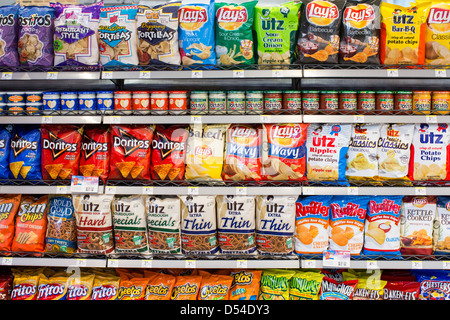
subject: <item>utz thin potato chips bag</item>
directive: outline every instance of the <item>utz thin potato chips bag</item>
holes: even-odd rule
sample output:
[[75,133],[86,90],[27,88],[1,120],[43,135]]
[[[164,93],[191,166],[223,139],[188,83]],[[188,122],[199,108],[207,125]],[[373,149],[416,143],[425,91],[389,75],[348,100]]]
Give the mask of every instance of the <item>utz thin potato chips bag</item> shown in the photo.
[[160,125],[156,125],[152,141],[151,160],[150,172],[152,180],[182,180],[185,172],[185,162],[187,141],[189,133],[188,128],[182,125],[172,125],[168,126]]
[[255,7],[255,16],[254,27],[258,44],[257,49],[258,58],[257,63],[263,65],[278,65],[291,64],[294,60],[294,53],[297,36],[297,31],[299,24],[299,11],[301,6],[300,2],[291,1],[283,4],[257,4]]
[[294,275],[290,280],[289,287],[289,296],[290,300],[319,300],[319,295],[322,281],[325,276],[319,272],[309,271],[296,271]]
[[96,176],[105,182],[109,174],[109,163],[111,148],[111,134],[110,127],[96,126],[94,127],[85,127],[82,137],[81,148],[81,153],[79,167],[79,173],[83,176]]
[[1,195],[0,198],[0,251],[10,251],[13,239],[14,238],[15,222],[16,215],[18,211],[22,196],[20,195]]
[[216,63],[214,28],[214,0],[184,0],[179,10],[179,47],[182,65],[190,65],[194,64],[213,65]]
[[263,154],[263,166],[262,170],[264,180],[305,180],[306,164],[306,145],[308,124],[264,124],[263,129],[263,137],[264,141]]
[[105,6],[100,9],[100,15],[98,31],[99,39],[100,63],[105,66],[130,65],[138,65],[139,61],[137,51],[137,43],[138,39],[136,22],[137,6]]
[[346,0],[306,0],[303,4],[297,44],[298,59],[300,63],[338,63],[339,58],[340,32],[343,11]]
[[322,254],[328,247],[329,238],[328,233],[330,214],[330,203],[333,196],[309,196],[307,197],[299,198],[296,203],[296,209],[294,247],[295,253],[300,254]]
[[151,145],[154,133],[154,125],[113,125],[111,128],[111,145],[110,172],[109,179],[114,180],[150,180],[150,171],[149,171],[151,151]]
[[433,241],[435,248],[434,254],[450,254],[450,197],[446,196],[439,196],[437,199],[437,211],[433,234]]
[[25,180],[42,180],[41,167],[42,150],[41,149],[41,130],[40,126],[29,125],[25,126],[21,125],[16,125],[13,130],[10,145],[9,164],[10,176],[16,179]]
[[[450,39],[449,35],[450,29],[450,22],[449,15],[450,5],[448,1],[438,0],[433,0],[431,4],[429,11],[426,27],[425,38],[425,64],[430,65],[450,65]],[[422,1],[426,3],[430,1]]]
[[82,126],[70,125],[43,125],[41,129],[42,133],[41,142],[42,140],[42,155],[41,159],[42,173],[43,180],[55,180],[59,179],[64,180],[70,180],[74,176],[78,175],[79,171],[79,164],[81,152],[81,144],[84,127]]
[[224,180],[242,181],[246,180],[261,181],[261,167],[262,145],[262,131],[260,126],[254,125],[250,125],[232,124],[228,129],[226,133],[226,148],[222,175]]
[[0,17],[3,19],[0,19],[0,66],[5,66],[9,67],[14,66],[19,66],[19,60],[17,48],[18,30],[18,17],[19,5],[13,5],[9,6],[0,6]]
[[216,45],[215,49],[217,62],[217,65],[254,64],[254,49],[255,47],[252,30],[254,17],[254,8],[258,1],[243,1],[223,2],[215,2],[215,39]]
[[386,65],[405,64],[423,65],[425,62],[425,47],[426,25],[429,3],[418,3],[409,7],[405,7],[383,1],[380,8],[381,14],[380,51],[380,55],[381,63]]
[[415,124],[415,127],[413,139],[411,147],[411,157],[409,165],[409,176],[411,180],[419,181],[422,180],[450,180],[450,131],[448,125],[443,123],[438,124],[434,123],[423,123],[421,124]]
[[0,129],[0,179],[10,179],[9,161],[11,144],[12,132],[12,127],[6,126],[1,126]]
[[347,250],[353,255],[359,255],[363,249],[364,239],[364,226],[368,208],[369,197],[363,196],[354,197],[352,196],[334,196],[330,204],[331,210],[329,234],[329,246],[330,250]]

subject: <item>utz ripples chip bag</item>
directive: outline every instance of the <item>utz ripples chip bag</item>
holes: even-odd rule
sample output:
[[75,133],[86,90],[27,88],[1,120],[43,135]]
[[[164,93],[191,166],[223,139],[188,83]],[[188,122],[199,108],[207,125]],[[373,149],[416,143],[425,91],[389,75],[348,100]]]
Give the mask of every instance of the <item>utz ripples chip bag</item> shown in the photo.
[[19,65],[19,58],[17,49],[18,29],[18,17],[19,5],[13,5],[11,6],[1,6],[0,9],[0,66],[6,66],[10,67]]

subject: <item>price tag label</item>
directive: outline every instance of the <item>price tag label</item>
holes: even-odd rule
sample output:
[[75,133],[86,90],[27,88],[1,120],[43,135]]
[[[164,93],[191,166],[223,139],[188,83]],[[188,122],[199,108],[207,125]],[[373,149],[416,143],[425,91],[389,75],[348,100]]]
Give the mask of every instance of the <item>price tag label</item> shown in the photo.
[[315,190],[314,187],[302,187],[302,193],[305,195],[313,195],[315,194]]
[[196,260],[186,260],[185,263],[185,268],[196,268]]
[[140,71],[139,74],[139,78],[142,79],[150,79],[151,77],[151,71]]
[[415,195],[424,196],[426,195],[426,187],[415,187]]
[[365,120],[364,115],[354,115],[354,121],[352,122],[359,123],[365,123]]
[[105,189],[105,194],[116,194],[116,187],[114,186],[106,186]]
[[236,195],[243,195],[241,196],[247,195],[247,187],[236,187]]
[[3,257],[2,260],[2,265],[11,266],[13,261],[12,262],[13,258],[11,257]]
[[119,260],[117,259],[108,259],[108,267],[115,268],[117,268],[119,265]]
[[411,269],[423,269],[423,262],[421,261],[412,261],[411,265]]
[[323,254],[323,266],[326,267],[350,268],[350,251],[342,250],[325,250]]
[[87,259],[76,259],[75,264],[76,267],[86,267],[87,265]]
[[358,187],[347,187],[347,194],[350,195],[358,195],[359,189]]
[[244,269],[248,267],[248,261],[246,260],[237,260],[237,265],[236,263],[237,268],[244,268]]
[[51,116],[42,116],[41,121],[42,124],[51,124],[53,119],[53,117]]
[[435,77],[440,78],[446,78],[447,76],[447,70],[445,69],[435,69]]
[[367,261],[366,267],[368,268],[366,269],[379,269],[378,266],[377,261],[375,260],[371,261]]
[[103,71],[102,74],[102,79],[112,79],[113,77],[113,72],[111,71]]
[[426,122],[429,123],[437,123],[437,116],[435,115],[426,115]]
[[95,176],[72,176],[71,187],[71,192],[74,193],[98,193],[99,187],[99,177]]
[[152,186],[144,186],[142,190],[142,194],[147,195],[153,195],[154,193],[154,187]]
[[450,268],[450,261],[443,261],[442,264],[442,269],[447,270],[449,270]]
[[141,261],[141,267],[146,268],[152,268],[152,260],[150,259],[145,259]]
[[269,115],[260,115],[260,122],[263,123],[271,123],[271,116]]
[[1,79],[4,80],[12,80],[13,74],[12,72],[3,72],[2,75]]
[[47,80],[57,80],[58,78],[58,72],[47,72]]
[[203,78],[203,72],[201,71],[192,71],[191,77],[194,78]]
[[302,260],[302,263],[301,261],[302,268],[316,268],[317,266],[316,260]]
[[198,195],[199,193],[199,187],[188,187],[188,195]]
[[110,123],[113,124],[120,124],[121,120],[121,116],[111,116],[110,119]]
[[190,123],[193,124],[197,124],[201,125],[202,123],[202,116],[191,116],[190,119]]
[[244,70],[233,70],[233,78],[244,78]]
[[283,77],[284,74],[282,70],[272,70],[272,77]]
[[68,194],[69,192],[69,187],[64,185],[65,186],[56,186],[56,192],[54,193],[59,194]]
[[399,77],[399,70],[397,69],[387,69],[387,77]]

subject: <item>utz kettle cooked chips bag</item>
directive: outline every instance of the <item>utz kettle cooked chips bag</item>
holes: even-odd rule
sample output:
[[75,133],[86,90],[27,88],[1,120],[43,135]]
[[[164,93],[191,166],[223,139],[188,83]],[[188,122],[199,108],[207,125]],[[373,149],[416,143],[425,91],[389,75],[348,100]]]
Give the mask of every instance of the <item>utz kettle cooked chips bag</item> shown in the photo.
[[179,46],[182,64],[185,65],[199,64],[208,65],[214,65],[216,62],[215,50],[214,23],[214,0],[183,0],[179,12]]
[[[450,65],[450,20],[449,15],[450,5],[448,1],[440,0],[433,0],[430,7],[426,26],[425,47],[425,64],[432,65]],[[428,0],[423,2],[429,2]]]
[[291,64],[294,59],[294,52],[297,35],[297,31],[299,23],[299,11],[301,6],[301,2],[292,1],[282,4],[275,4],[271,5],[259,4],[255,6],[255,18],[254,27],[256,31],[258,45],[257,50],[258,58],[257,63],[264,65],[276,65]]
[[42,150],[41,149],[41,130],[40,126],[30,126],[16,125],[13,130],[11,140],[9,159],[9,167],[11,174],[15,179],[34,180],[42,180],[41,167]]
[[17,48],[18,30],[18,15],[19,5],[12,5],[10,6],[1,6],[0,9],[0,66],[19,66],[19,60]]
[[252,29],[254,17],[254,8],[258,1],[251,1],[241,0],[243,1],[223,2],[215,2],[215,39],[216,45],[215,49],[217,62],[218,65],[249,64],[253,64],[255,60],[254,57],[254,48],[255,48]]

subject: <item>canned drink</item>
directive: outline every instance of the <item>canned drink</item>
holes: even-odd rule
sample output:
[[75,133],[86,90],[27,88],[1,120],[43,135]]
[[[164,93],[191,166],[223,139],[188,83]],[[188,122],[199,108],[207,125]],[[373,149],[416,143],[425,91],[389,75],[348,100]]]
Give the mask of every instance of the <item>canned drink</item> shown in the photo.
[[192,91],[190,94],[190,112],[193,114],[207,114],[208,112],[208,92],[206,91]]
[[169,113],[174,114],[179,114],[185,112],[186,109],[187,111],[187,91],[170,91],[169,94]]
[[245,112],[245,92],[243,91],[229,91],[227,94],[227,113],[232,114],[244,114]]
[[97,104],[96,95],[95,91],[84,91],[78,93],[78,98],[79,110],[84,111],[95,111],[97,108]]
[[150,92],[148,91],[134,91],[132,94],[132,109],[135,110],[139,110],[141,114],[146,114],[150,113]]
[[25,99],[26,95],[25,92],[7,92],[6,95],[6,103],[25,103],[26,100]]
[[119,110],[124,112],[125,113],[132,113],[132,98],[131,91],[115,91],[114,94],[114,110]]
[[154,91],[152,92],[151,93],[151,99],[150,108],[154,113],[159,114],[167,114],[169,109],[169,96],[168,92],[164,91]]
[[60,111],[60,93],[58,92],[44,92],[43,95],[43,113],[46,114],[50,114],[56,111]]
[[96,93],[97,105],[97,110],[98,110],[102,113],[112,113],[114,109],[114,91],[99,91]]
[[43,92],[26,92],[26,104],[33,103],[42,103],[43,99]]
[[264,105],[264,96],[263,91],[250,91],[246,92],[246,112],[249,113],[256,113],[260,114],[263,113]]
[[26,113],[29,115],[40,115],[42,112],[43,107],[43,103],[41,102],[38,102],[34,103],[27,103],[26,106]]
[[226,92],[224,91],[210,91],[209,94],[208,108],[210,113],[225,113],[226,111],[227,103]]
[[60,97],[61,110],[64,111],[70,112],[71,111],[75,111],[79,109],[78,102],[78,96],[77,92],[73,91],[68,91],[66,92],[61,92]]
[[9,113],[15,115],[23,115],[26,106],[25,102],[20,102],[18,103],[9,103],[7,104],[8,110]]

